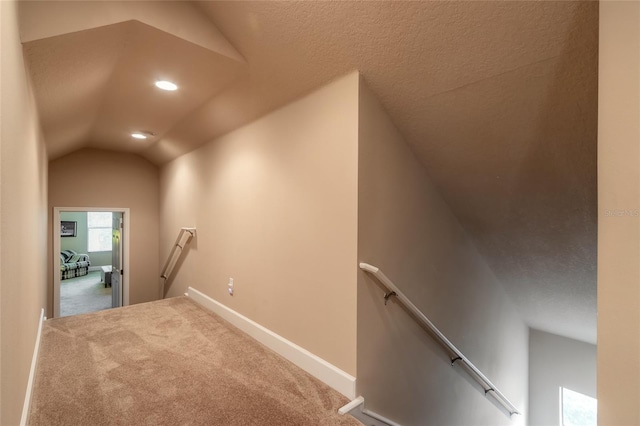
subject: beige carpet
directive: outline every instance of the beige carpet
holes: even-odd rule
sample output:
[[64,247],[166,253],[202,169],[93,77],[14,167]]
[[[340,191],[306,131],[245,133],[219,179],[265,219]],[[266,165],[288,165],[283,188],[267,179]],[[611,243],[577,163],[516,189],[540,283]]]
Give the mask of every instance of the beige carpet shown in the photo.
[[337,415],[337,409],[347,403],[347,399],[184,296],[160,301],[76,316],[49,320],[44,323],[39,360],[29,421],[29,425],[275,425],[362,425],[351,417]]
[[110,308],[112,307],[111,287],[105,288],[104,282],[101,281],[101,271],[92,271],[88,275],[60,281],[60,317],[88,313]]

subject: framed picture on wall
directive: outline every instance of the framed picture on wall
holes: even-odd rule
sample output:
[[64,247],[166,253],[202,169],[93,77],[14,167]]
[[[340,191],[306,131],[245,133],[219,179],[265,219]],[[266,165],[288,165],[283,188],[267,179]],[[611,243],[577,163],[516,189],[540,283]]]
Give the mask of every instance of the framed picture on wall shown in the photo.
[[77,227],[77,222],[75,221],[61,221],[61,232],[60,236],[63,237],[76,237]]

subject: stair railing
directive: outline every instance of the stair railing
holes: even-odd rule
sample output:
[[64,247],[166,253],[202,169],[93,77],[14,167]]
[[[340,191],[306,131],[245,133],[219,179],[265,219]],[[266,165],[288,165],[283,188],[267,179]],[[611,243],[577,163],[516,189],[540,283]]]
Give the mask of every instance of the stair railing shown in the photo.
[[465,367],[472,377],[483,387],[485,395],[489,395],[493,396],[495,400],[508,410],[510,415],[517,414],[521,414],[517,409],[495,385],[445,336],[396,286],[379,268],[366,263],[360,263],[359,268],[373,275],[386,289],[384,300],[385,306],[390,297],[394,297],[424,326],[429,330],[440,344],[450,353],[451,365],[460,364]]
[[163,282],[162,295],[164,298],[164,287],[168,278],[171,274],[184,248],[196,234],[196,228],[182,227],[170,252],[162,270],[160,277],[164,279]]

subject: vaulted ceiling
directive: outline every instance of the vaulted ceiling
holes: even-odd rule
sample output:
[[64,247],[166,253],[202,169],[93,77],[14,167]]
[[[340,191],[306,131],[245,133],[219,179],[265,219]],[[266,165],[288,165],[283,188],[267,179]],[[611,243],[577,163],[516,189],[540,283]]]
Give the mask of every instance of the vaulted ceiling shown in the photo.
[[[596,309],[596,163],[598,4],[594,2],[354,2],[43,2],[22,2],[21,33],[51,160],[83,147],[135,152],[160,165],[254,119],[356,68],[373,89],[494,272],[532,327],[595,343]],[[152,84],[157,79],[170,79],[181,85],[178,92],[159,92]],[[130,140],[131,131],[151,131],[155,136],[139,143]]]

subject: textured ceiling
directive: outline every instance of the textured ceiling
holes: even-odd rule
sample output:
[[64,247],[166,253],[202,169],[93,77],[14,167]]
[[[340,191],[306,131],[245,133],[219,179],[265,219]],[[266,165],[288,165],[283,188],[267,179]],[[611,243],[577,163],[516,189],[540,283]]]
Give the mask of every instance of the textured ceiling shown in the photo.
[[[61,7],[66,18],[53,20],[57,2],[34,3],[24,10],[25,53],[28,57],[51,159],[84,146],[133,151],[160,165],[268,112],[344,73],[358,68],[423,163],[443,195],[531,327],[595,343],[596,305],[596,156],[598,4],[594,2],[203,2],[197,3],[147,2],[155,13],[141,13],[136,2],[112,3],[109,13],[87,1],[79,8]],[[148,83],[158,75],[169,75],[185,88],[176,99],[154,92]],[[158,138],[135,146],[126,136],[133,128],[156,132]],[[171,25],[171,16],[179,16],[185,25]],[[46,21],[50,32],[37,27]],[[95,18],[102,13],[112,20]]]

